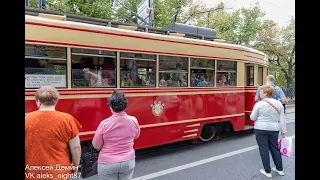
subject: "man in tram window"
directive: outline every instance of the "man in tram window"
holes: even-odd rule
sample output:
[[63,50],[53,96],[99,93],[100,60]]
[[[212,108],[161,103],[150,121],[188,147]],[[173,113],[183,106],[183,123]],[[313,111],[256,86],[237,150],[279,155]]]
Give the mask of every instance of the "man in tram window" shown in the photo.
[[127,64],[125,68],[125,71],[127,71],[127,76],[129,80],[129,77],[131,81],[132,80],[134,84],[136,84],[139,78],[138,75],[138,68],[136,62],[136,60],[130,59],[128,61],[127,59]]
[[[186,86],[186,81],[183,77],[183,74],[181,73],[175,73],[175,75],[173,77],[173,81],[176,82],[177,82],[178,86]],[[182,65],[181,63],[177,63],[176,66],[176,71],[181,71],[182,73]]]
[[39,59],[38,62],[40,66],[39,73],[44,74],[55,74],[55,70],[53,65],[51,63],[50,64],[48,59]]
[[[266,84],[272,86],[274,89],[274,94],[272,98],[273,98],[280,101],[282,104],[284,108],[284,112],[285,110],[285,106],[288,102],[286,97],[283,91],[280,87],[275,85],[275,79],[273,75],[268,75],[266,78]],[[260,86],[257,91],[255,97],[255,101],[259,101],[261,100],[260,95],[260,93],[262,86]]]
[[39,64],[37,59],[27,58],[25,60],[25,74],[36,74],[37,72],[37,70],[38,72],[40,68],[40,64]]

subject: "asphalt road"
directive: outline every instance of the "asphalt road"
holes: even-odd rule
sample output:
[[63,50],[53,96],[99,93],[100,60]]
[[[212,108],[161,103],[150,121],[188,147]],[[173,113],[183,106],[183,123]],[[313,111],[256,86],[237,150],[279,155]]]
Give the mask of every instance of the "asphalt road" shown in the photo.
[[[191,144],[188,142],[183,142],[150,149],[137,151],[136,165],[133,180],[145,180],[149,179],[156,180],[258,180],[269,179],[258,171],[262,168],[262,164],[253,131],[248,131],[246,132],[237,132],[235,135],[210,142],[201,144]],[[273,179],[290,180],[295,180],[295,159],[292,160],[286,157],[283,157],[283,163],[285,176],[281,177],[274,173],[273,174]],[[287,109],[286,118],[287,116],[287,124],[288,136],[294,137],[295,133],[295,112],[293,107]],[[98,175],[87,178],[85,180],[99,180]],[[274,166],[271,156],[270,157],[271,167]],[[295,141],[293,138],[293,147],[295,147]]]

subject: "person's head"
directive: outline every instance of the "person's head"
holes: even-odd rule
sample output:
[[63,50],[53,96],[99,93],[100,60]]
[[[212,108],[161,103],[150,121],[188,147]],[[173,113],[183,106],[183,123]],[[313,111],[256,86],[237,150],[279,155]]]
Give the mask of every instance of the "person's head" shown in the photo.
[[191,78],[191,85],[196,85],[197,81],[197,80],[194,74],[193,75]]
[[114,66],[114,62],[113,58],[108,57],[104,57],[103,66]]
[[44,59],[39,59],[38,62],[40,65],[40,66],[44,66],[49,63],[47,62],[50,60]]
[[57,102],[58,102],[59,94],[56,88],[51,86],[43,86],[37,90],[35,95],[36,103],[39,109],[43,107],[54,106],[56,106]]
[[275,82],[275,77],[272,75],[268,75],[266,78],[266,84],[272,83],[273,85]]
[[267,98],[271,98],[274,94],[274,88],[272,86],[268,85],[263,85],[261,89],[260,94],[261,99]]
[[91,79],[91,75],[89,67],[88,69],[87,66],[83,66],[86,68],[83,68],[82,73],[83,71],[84,77],[86,80],[90,80]]
[[110,108],[112,111],[113,112],[120,112],[124,111],[127,107],[128,103],[127,99],[124,93],[117,90],[114,90],[110,98],[108,98],[107,103],[107,104]]
[[176,65],[176,69],[179,70],[183,69],[182,68],[182,64],[181,63],[177,63]]
[[83,63],[84,68],[90,68],[88,69],[94,70],[95,68],[94,61],[92,57],[88,57],[90,58],[83,58],[82,60],[81,58],[81,62],[83,59],[86,61]]

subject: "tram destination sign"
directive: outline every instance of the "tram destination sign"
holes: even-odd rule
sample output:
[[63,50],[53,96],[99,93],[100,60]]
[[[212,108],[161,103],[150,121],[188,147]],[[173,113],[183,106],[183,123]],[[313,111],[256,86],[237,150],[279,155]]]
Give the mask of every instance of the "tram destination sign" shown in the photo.
[[64,75],[55,75],[45,74],[41,75],[37,74],[25,74],[25,88],[38,88],[45,85],[57,87],[66,87],[66,76]]

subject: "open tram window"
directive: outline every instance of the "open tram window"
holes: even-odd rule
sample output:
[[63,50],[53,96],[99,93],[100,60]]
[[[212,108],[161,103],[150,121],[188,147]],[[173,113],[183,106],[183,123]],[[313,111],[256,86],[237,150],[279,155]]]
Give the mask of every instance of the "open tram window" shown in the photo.
[[121,52],[120,55],[120,66],[121,68],[120,73],[120,77],[121,87],[156,87],[155,81],[156,77],[156,55],[150,54],[141,54],[125,52]]
[[110,51],[101,50],[87,49],[75,49],[75,48],[71,50],[72,52],[72,58],[71,56],[72,62],[72,87],[78,88],[85,87],[116,87],[116,52]]
[[214,73],[215,64],[215,60],[209,59],[201,59],[191,58],[190,61],[190,69],[191,73],[190,86],[193,87],[213,86],[214,86],[214,82],[215,78],[214,79],[215,71]]
[[222,86],[236,86],[236,65],[236,61],[229,61],[221,60],[217,60],[217,87]]
[[159,59],[159,87],[187,87],[188,85],[188,59],[187,57],[167,56],[160,56]]
[[36,45],[26,44],[25,47],[25,88],[38,88],[42,86],[47,85],[53,86],[57,88],[66,88],[67,84],[66,67],[67,63],[66,48],[62,47],[47,46],[41,45]]

